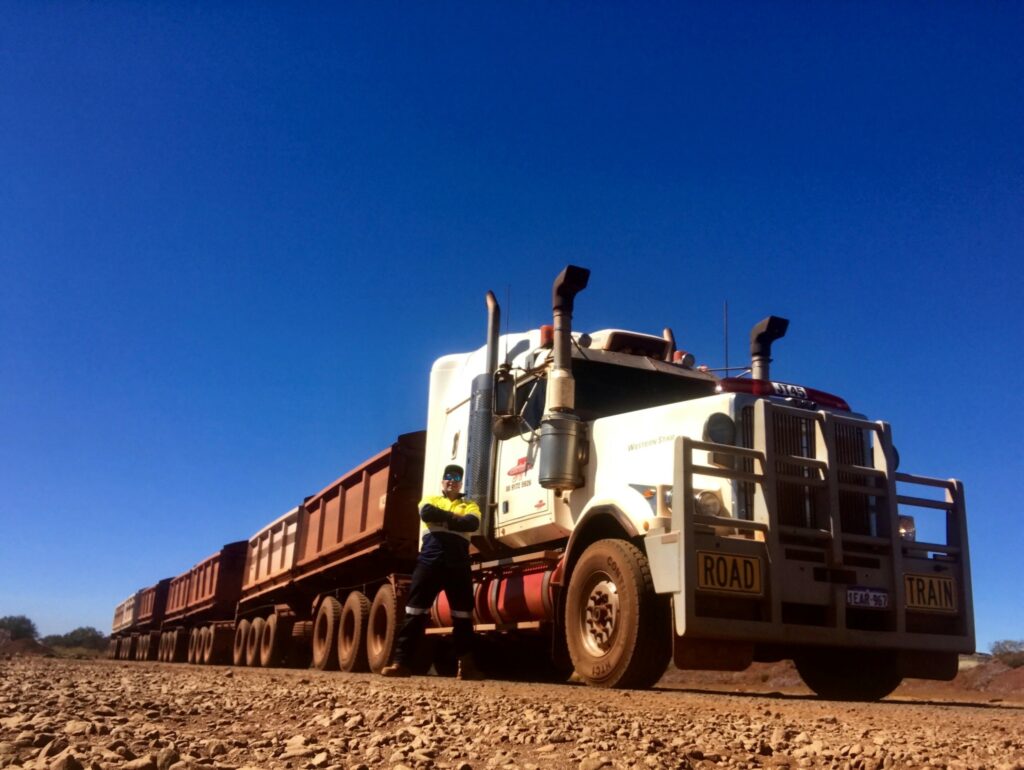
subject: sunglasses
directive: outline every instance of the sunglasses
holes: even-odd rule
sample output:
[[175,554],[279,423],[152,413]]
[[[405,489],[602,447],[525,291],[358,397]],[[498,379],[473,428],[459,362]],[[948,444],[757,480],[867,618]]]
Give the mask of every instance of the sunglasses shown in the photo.
[[453,482],[461,482],[463,477],[459,474],[445,473],[442,480]]

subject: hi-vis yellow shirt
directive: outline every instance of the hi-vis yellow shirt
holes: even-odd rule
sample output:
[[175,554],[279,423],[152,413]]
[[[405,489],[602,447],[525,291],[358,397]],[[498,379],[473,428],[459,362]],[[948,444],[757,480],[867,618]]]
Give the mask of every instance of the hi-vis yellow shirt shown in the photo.
[[[463,497],[452,500],[443,495],[425,497],[418,505],[421,519],[421,538],[429,533],[459,536],[468,542],[472,534],[479,530],[480,522],[480,509],[476,503]],[[449,528],[448,522],[430,522],[424,520],[424,506],[430,506],[448,512],[453,515],[458,523],[456,528]]]

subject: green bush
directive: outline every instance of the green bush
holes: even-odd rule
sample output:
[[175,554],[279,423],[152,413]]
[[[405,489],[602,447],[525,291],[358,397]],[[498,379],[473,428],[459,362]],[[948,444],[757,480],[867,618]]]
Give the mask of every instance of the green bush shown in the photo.
[[93,627],[79,627],[64,635],[51,635],[43,638],[42,642],[50,647],[79,648],[94,650],[104,650],[107,645],[107,636]]
[[991,645],[991,652],[994,657],[1005,664],[1013,668],[1024,666],[1024,640],[1000,640]]
[[25,616],[22,615],[18,616],[5,616],[0,619],[0,629],[8,631],[12,640],[27,639],[34,639],[38,637],[38,631],[33,621]]

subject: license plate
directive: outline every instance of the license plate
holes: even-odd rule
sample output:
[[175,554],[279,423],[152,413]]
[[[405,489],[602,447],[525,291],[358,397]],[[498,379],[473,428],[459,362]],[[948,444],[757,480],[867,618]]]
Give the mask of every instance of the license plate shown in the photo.
[[906,609],[953,613],[957,612],[957,602],[955,581],[949,577],[905,573],[904,578]]
[[889,605],[889,597],[888,592],[879,589],[857,586],[847,587],[847,605],[853,607],[875,609],[887,609]]
[[761,563],[760,558],[713,552],[697,551],[697,589],[752,595],[762,595]]

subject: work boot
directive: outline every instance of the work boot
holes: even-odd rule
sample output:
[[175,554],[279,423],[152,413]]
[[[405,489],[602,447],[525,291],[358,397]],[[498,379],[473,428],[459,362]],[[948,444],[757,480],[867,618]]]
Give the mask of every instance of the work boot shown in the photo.
[[413,672],[404,664],[400,662],[396,662],[384,667],[381,671],[381,675],[387,677],[399,677],[403,678],[412,676]]
[[458,665],[458,670],[456,676],[457,679],[471,681],[480,681],[486,679],[485,675],[477,668],[471,655],[465,655],[459,658]]

